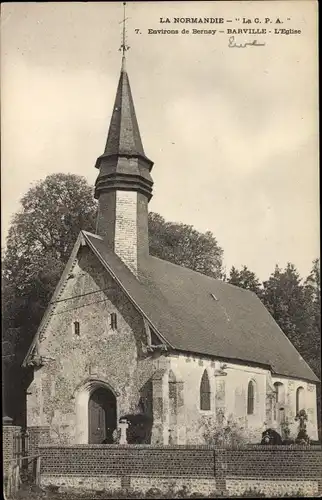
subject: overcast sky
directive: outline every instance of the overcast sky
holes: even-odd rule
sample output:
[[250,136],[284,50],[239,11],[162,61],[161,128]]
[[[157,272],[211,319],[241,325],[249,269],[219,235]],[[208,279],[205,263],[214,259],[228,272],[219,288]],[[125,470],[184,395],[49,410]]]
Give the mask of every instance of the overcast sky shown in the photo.
[[[170,220],[191,224],[201,231],[212,230],[223,250],[225,267],[246,265],[265,280],[277,264],[284,267],[289,260],[294,263],[303,277],[308,274],[312,261],[319,252],[317,49],[317,7],[314,1],[286,2],[137,2],[127,6],[128,42],[131,47],[127,54],[127,66],[145,152],[155,163],[152,173],[155,185],[150,209]],[[98,172],[94,167],[97,157],[103,152],[120,70],[120,52],[122,3],[7,3],[2,5],[1,54],[2,196],[2,237],[6,236],[12,214],[18,210],[20,198],[34,182],[58,172],[81,174],[93,185]],[[282,17],[285,27],[302,30],[302,35],[276,36],[235,36],[237,41],[265,41],[265,47],[228,48],[228,35],[148,35],[148,29],[174,29],[179,25],[159,24],[159,17],[186,17]],[[180,25],[179,29],[219,29],[218,25]],[[224,30],[234,25],[225,23]]]

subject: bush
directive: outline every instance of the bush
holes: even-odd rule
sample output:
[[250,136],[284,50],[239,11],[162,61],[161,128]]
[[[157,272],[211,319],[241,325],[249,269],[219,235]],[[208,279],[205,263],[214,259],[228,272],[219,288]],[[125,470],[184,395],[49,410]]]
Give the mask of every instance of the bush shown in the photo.
[[146,492],[145,497],[146,498],[162,498],[163,495],[162,494],[161,490],[157,488],[151,488]]
[[128,414],[121,417],[120,420],[125,420],[128,422],[129,426],[127,430],[127,442],[130,444],[149,444],[151,439],[152,426],[153,422],[152,418],[146,414],[141,413],[139,414]]
[[203,438],[206,444],[210,445],[225,446],[232,446],[250,443],[253,442],[255,437],[259,431],[246,428],[231,415],[227,418],[222,415],[220,420],[215,420],[213,416],[208,417],[203,417],[201,427]]
[[260,497],[266,497],[266,495],[262,492],[258,490],[254,489],[247,489],[249,490],[245,490],[242,495],[239,496],[244,497],[255,498]]

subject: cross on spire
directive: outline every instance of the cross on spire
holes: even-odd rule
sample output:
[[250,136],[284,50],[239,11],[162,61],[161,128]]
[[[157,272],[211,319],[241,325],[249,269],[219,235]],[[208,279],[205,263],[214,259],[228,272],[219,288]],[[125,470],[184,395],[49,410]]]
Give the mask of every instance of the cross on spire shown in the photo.
[[128,19],[126,16],[126,2],[123,2],[123,19],[120,23],[120,24],[123,23],[122,36],[122,42],[119,50],[122,51],[122,68],[125,64],[125,52],[130,48],[126,43],[126,20]]

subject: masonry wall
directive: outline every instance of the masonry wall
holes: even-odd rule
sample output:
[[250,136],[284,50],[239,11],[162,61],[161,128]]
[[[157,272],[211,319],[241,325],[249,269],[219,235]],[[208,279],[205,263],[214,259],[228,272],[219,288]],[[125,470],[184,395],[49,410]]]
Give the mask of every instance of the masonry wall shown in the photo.
[[41,456],[41,481],[43,485],[53,484],[64,487],[89,488],[113,490],[123,488],[145,491],[150,487],[156,487],[162,490],[167,489],[172,483],[174,489],[186,488],[197,493],[210,494],[215,491],[232,494],[236,492],[239,494],[251,487],[269,493],[297,493],[299,489],[306,495],[317,495],[321,491],[321,477],[322,457],[321,446],[307,447],[269,446],[250,446],[233,449],[216,449],[204,446],[168,446],[162,447],[139,445],[121,447],[116,445],[66,446],[53,446],[43,445],[39,448]]
[[[147,341],[143,321],[132,305],[95,257],[87,248],[83,247],[77,259],[40,340],[38,353],[45,358],[45,365],[35,371],[34,379],[28,390],[27,402],[28,414],[28,426],[50,426],[50,440],[66,444],[87,442],[86,422],[81,422],[82,417],[77,410],[77,400],[80,389],[89,381],[105,382],[115,391],[117,398],[117,416],[136,410],[142,388],[159,366],[157,355],[153,357],[143,351]],[[113,312],[117,313],[117,330],[112,330],[109,315]],[[75,335],[73,328],[73,321],[80,321],[80,335]]]
[[[272,376],[272,384],[282,384],[283,387],[284,397],[280,404],[285,410],[285,415],[287,416],[290,426],[291,437],[296,437],[298,430],[298,424],[295,420],[297,403],[296,402],[296,394],[298,389],[303,389],[303,395],[300,402],[300,409],[304,408],[306,410],[308,418],[307,425],[307,430],[308,434],[312,440],[318,440],[317,427],[317,408],[316,385],[305,381],[290,379],[283,377]],[[278,422],[274,418],[274,413],[272,417],[273,425],[278,426]]]
[[[183,433],[185,441],[177,441],[178,444],[195,444],[204,442],[203,434],[206,424],[218,422],[219,415],[223,414],[227,419],[232,416],[243,428],[249,442],[259,443],[264,429],[271,426],[281,433],[280,421],[274,420],[272,399],[268,397],[272,392],[275,382],[283,382],[285,386],[285,398],[287,404],[283,404],[285,415],[290,422],[291,437],[296,437],[298,430],[298,423],[294,420],[296,403],[296,391],[297,387],[303,387],[305,396],[305,407],[308,413],[308,423],[307,427],[309,435],[312,440],[317,440],[316,398],[315,385],[299,380],[292,380],[285,377],[272,377],[270,371],[262,368],[234,363],[225,363],[225,369],[221,370],[222,362],[208,359],[203,356],[179,354],[175,355],[169,354],[168,359],[169,367],[173,372],[176,379],[183,382],[184,415],[182,419]],[[200,384],[202,376],[206,369],[210,383],[211,399],[210,410],[200,410]],[[247,397],[248,385],[251,380],[255,384],[254,413],[250,415],[247,414]],[[272,406],[268,409],[268,403]]]
[[[179,355],[170,357],[170,365],[177,378],[184,381],[184,401],[185,413],[184,424],[186,428],[186,444],[204,443],[203,433],[207,422],[215,423],[221,414],[228,418],[233,415],[235,420],[239,421],[241,426],[248,428],[249,439],[256,442],[260,439],[265,417],[266,377],[268,372],[262,369],[229,363],[224,371],[227,375],[220,375],[222,362],[214,361],[200,357]],[[206,369],[210,383],[211,399],[210,410],[200,410],[200,384],[202,376]],[[254,415],[247,416],[247,390],[250,379],[254,382],[256,387],[255,394],[255,408]]]

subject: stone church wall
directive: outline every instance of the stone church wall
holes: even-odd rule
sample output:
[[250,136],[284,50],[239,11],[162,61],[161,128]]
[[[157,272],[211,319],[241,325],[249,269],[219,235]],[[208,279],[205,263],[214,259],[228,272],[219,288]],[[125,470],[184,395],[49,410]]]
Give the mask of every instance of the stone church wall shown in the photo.
[[[317,410],[316,389],[316,385],[308,382],[294,379],[288,379],[285,377],[280,377],[272,376],[272,383],[283,388],[282,395],[283,395],[281,403],[278,406],[277,412],[280,411],[279,408],[284,408],[285,416],[289,420],[290,436],[292,437],[296,437],[298,430],[298,422],[294,420],[298,410],[305,409],[309,420],[306,422],[308,435],[313,440],[318,440],[317,425]],[[302,392],[301,396],[297,404],[297,394],[298,390]],[[272,420],[274,425],[278,425],[273,414]]]
[[[171,367],[178,378],[184,381],[184,387],[186,442],[191,444],[204,442],[203,435],[204,428],[203,421],[208,420],[218,421],[222,415],[227,419],[231,417],[249,430],[251,440],[259,441],[265,420],[266,370],[229,363],[225,364],[226,368],[221,372],[222,362],[190,356],[183,355],[171,356]],[[210,384],[210,410],[200,410],[200,381],[206,369]],[[253,415],[247,415],[247,394],[248,384],[251,379],[255,384],[255,406]]]
[[[141,387],[149,380],[156,369],[157,361],[143,353],[146,337],[143,321],[133,306],[96,258],[87,248],[82,248],[79,256],[54,309],[39,343],[39,354],[45,358],[45,365],[35,371],[34,379],[28,390],[27,402],[28,412],[28,427],[49,425],[51,442],[72,443],[87,442],[88,436],[86,425],[87,416],[77,414],[77,399],[83,385],[89,381],[105,382],[115,391],[117,398],[117,417],[134,410],[139,400]],[[111,313],[117,313],[117,329],[112,331],[110,317]],[[74,321],[79,321],[79,336],[73,331]]]
[[[285,407],[285,415],[290,423],[291,437],[296,437],[298,429],[298,423],[294,421],[296,402],[296,391],[299,386],[304,388],[305,407],[308,413],[308,430],[311,440],[317,440],[317,425],[315,385],[303,381],[277,377],[272,377],[269,371],[261,368],[233,363],[225,363],[191,355],[178,354],[169,356],[170,361],[169,365],[177,379],[183,381],[184,413],[183,420],[185,441],[177,441],[178,444],[186,443],[190,444],[203,443],[204,420],[214,420],[218,422],[223,414],[226,419],[232,418],[243,428],[249,442],[259,443],[261,439],[261,434],[265,428],[272,427],[281,432],[280,422],[274,421],[272,407],[267,411],[268,392],[275,382],[283,382],[286,389],[285,396],[288,403]],[[210,384],[210,410],[200,410],[200,381],[206,369]],[[251,380],[254,385],[254,414],[247,414],[247,397],[248,385]],[[224,370],[220,369],[224,364]]]
[[[267,394],[274,383],[283,383],[285,388],[285,411],[292,421],[292,432],[296,431],[298,424],[294,423],[296,392],[302,386],[305,396],[305,405],[309,413],[308,431],[311,439],[316,439],[316,419],[315,386],[306,382],[273,377],[268,370],[234,363],[225,363],[194,355],[166,353],[148,353],[146,349],[147,335],[143,319],[126,296],[87,247],[82,247],[63,289],[55,304],[48,322],[41,335],[38,350],[44,361],[42,367],[35,370],[34,379],[28,390],[27,401],[28,427],[50,426],[50,442],[70,444],[88,443],[88,402],[90,390],[104,383],[115,392],[117,403],[117,420],[124,414],[137,411],[138,403],[144,387],[149,382],[153,383],[153,421],[152,444],[194,444],[203,443],[205,421],[219,422],[220,418],[233,416],[247,431],[249,441],[258,443],[265,426],[275,425],[280,430],[273,418],[273,409],[269,407]],[[200,383],[205,370],[209,381],[210,391],[210,410],[200,410]],[[254,385],[254,413],[247,416],[247,391],[250,380]],[[111,323],[111,313],[117,315],[117,328],[113,329]],[[74,321],[79,322],[79,335],[74,329]]]

